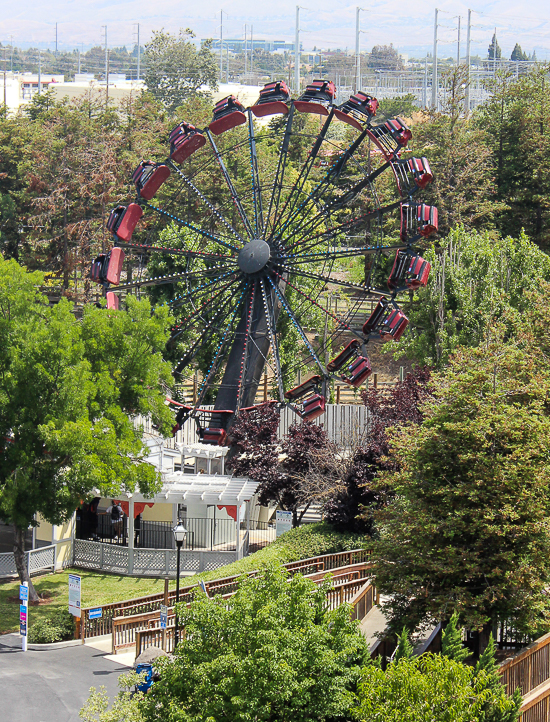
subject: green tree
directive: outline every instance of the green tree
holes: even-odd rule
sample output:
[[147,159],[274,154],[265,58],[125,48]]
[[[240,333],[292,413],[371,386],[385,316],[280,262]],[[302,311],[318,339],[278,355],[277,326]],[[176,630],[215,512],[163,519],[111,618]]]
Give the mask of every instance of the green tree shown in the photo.
[[516,43],[514,48],[511,54],[511,61],[527,61],[528,57],[526,53],[523,52],[519,43]]
[[457,627],[459,618],[457,612],[454,612],[451,617],[442,634],[441,651],[442,655],[459,662],[463,662],[471,654],[464,646],[462,642],[461,630]]
[[407,118],[411,118],[413,114],[418,113],[420,109],[417,103],[418,102],[414,94],[406,94],[404,95],[380,100],[376,116],[376,121],[383,120],[400,116]]
[[411,642],[410,642],[408,630],[403,626],[402,633],[397,635],[398,642],[392,662],[396,663],[403,659],[411,659],[413,656],[413,647]]
[[373,665],[364,668],[358,694],[360,702],[355,711],[356,718],[362,722],[438,722],[510,722],[517,720],[521,697],[516,695],[511,699],[507,697],[503,685],[493,686],[493,678],[483,670],[479,672],[445,656],[427,654],[412,659],[404,658],[396,664],[390,664],[385,672]]
[[493,35],[491,43],[488,49],[488,60],[501,60],[501,49],[497,41],[496,32]]
[[546,591],[550,578],[550,506],[548,460],[550,421],[548,413],[549,368],[546,350],[549,346],[545,295],[531,300],[532,309],[522,315],[522,328],[506,339],[501,329],[491,329],[479,349],[458,348],[447,370],[433,378],[434,398],[426,402],[422,425],[403,428],[392,440],[391,458],[399,470],[380,474],[379,483],[395,495],[387,507],[376,515],[380,537],[374,548],[376,588],[391,596],[385,606],[395,628],[414,627],[422,619],[442,620],[456,610],[469,629],[482,629],[486,638],[496,621],[512,617],[520,628],[529,630],[550,619]]
[[538,288],[542,279],[550,279],[550,258],[521,232],[519,238],[499,238],[488,232],[467,231],[458,226],[441,242],[439,248],[426,250],[423,255],[432,265],[428,285],[414,294],[406,312],[411,322],[410,330],[401,341],[397,353],[408,357],[421,364],[442,367],[447,364],[449,357],[458,346],[476,346],[482,343],[488,326],[495,320],[500,320],[513,309],[522,312],[530,306],[528,292]]
[[391,42],[390,45],[377,45],[373,47],[367,62],[369,67],[385,70],[402,70],[404,67],[402,58]]
[[189,608],[180,605],[178,612],[185,634],[176,651],[174,660],[164,662],[160,671],[161,681],[155,684],[143,704],[143,718],[148,721],[179,722],[200,722],[227,719],[236,722],[264,721],[269,722],[303,722],[317,720],[345,720],[355,699],[354,692],[362,664],[367,655],[366,644],[355,623],[350,620],[349,606],[344,605],[333,611],[327,610],[325,589],[298,575],[288,580],[286,571],[278,566],[268,566],[256,577],[241,580],[236,594],[227,601],[218,596],[212,599],[200,594]]
[[[187,98],[197,95],[209,95],[211,90],[216,90],[218,74],[217,63],[212,47],[211,41],[204,42],[198,51],[192,40],[196,35],[189,29],[179,31],[179,37],[162,30],[153,32],[153,37],[145,47],[145,62],[146,68],[144,79],[149,92],[167,108],[173,111]],[[203,90],[203,86],[207,86],[209,90]]]
[[[51,524],[58,524],[69,518],[81,501],[99,490],[106,496],[138,487],[145,493],[154,492],[159,482],[155,468],[144,462],[146,451],[141,435],[129,415],[151,415],[162,430],[168,430],[172,422],[170,413],[165,406],[163,384],[170,383],[170,372],[160,353],[166,338],[168,319],[166,309],[151,312],[150,303],[127,297],[128,312],[107,312],[104,308],[86,307],[81,321],[75,318],[72,305],[64,299],[52,308],[35,287],[43,282],[43,274],[26,272],[14,260],[6,261],[0,258],[0,518],[15,527],[15,561],[21,581],[29,581],[24,559],[24,532],[35,520],[36,513]],[[30,582],[30,599],[36,600],[37,596]]]

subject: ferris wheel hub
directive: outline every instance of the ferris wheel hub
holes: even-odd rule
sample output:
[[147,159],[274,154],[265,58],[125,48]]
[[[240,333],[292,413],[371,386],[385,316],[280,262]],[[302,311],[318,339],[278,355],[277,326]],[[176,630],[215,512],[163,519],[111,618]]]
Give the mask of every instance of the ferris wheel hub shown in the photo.
[[271,256],[271,249],[269,245],[266,241],[259,239],[255,239],[248,242],[240,251],[238,257],[238,264],[241,271],[246,274],[250,275],[257,274],[265,268],[269,261]]

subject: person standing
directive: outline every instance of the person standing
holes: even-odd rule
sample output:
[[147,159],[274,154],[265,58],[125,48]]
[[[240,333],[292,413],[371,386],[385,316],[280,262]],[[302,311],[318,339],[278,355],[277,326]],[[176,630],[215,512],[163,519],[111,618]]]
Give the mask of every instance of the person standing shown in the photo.
[[113,532],[112,535],[115,541],[118,541],[119,536],[122,540],[123,515],[124,513],[120,504],[116,503],[115,500],[111,500],[111,505],[107,508],[106,513],[110,515],[111,520],[111,524]]

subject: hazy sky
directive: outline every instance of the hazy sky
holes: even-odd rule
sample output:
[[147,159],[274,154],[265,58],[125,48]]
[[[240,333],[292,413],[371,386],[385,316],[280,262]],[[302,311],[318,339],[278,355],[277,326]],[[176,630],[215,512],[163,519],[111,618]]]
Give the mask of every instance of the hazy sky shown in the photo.
[[[224,8],[224,37],[242,37],[245,23],[254,27],[254,38],[294,40],[296,1],[280,0],[276,3],[262,3],[252,0],[201,0],[195,3],[167,0],[25,0],[21,5],[3,0],[2,18],[0,22],[0,42],[9,43],[12,35],[14,44],[29,44],[53,47],[55,40],[55,24],[57,20],[59,48],[72,48],[80,44],[101,44],[101,25],[108,25],[108,44],[131,46],[135,39],[133,24],[140,22],[141,43],[146,41],[152,30],[163,28],[176,32],[181,27],[190,27],[201,37],[219,37],[220,9]],[[529,53],[536,47],[538,59],[550,59],[550,7],[547,0],[532,0],[526,5],[515,0],[496,0],[488,3],[472,3],[472,51],[485,54],[495,27],[504,58],[509,56],[516,41]],[[427,0],[418,0],[408,3],[401,0],[388,0],[383,3],[369,3],[361,14],[361,47],[368,50],[375,44],[393,43],[401,52],[420,55],[432,47],[435,4]],[[336,0],[317,0],[308,4],[314,9],[301,9],[301,40],[305,49],[346,47],[353,48],[355,44],[355,6]],[[462,15],[462,44],[464,48],[468,4],[443,0],[439,6],[440,55],[456,55],[457,16]]]

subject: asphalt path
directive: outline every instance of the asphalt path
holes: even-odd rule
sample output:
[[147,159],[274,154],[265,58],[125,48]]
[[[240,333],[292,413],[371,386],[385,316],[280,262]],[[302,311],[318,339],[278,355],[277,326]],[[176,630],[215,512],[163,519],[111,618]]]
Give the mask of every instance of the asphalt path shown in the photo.
[[5,722],[78,722],[80,709],[89,695],[90,687],[104,687],[111,698],[118,692],[117,680],[120,674],[129,670],[125,666],[106,658],[106,653],[87,645],[81,645],[55,649],[22,651],[19,634],[0,635],[0,721]]

